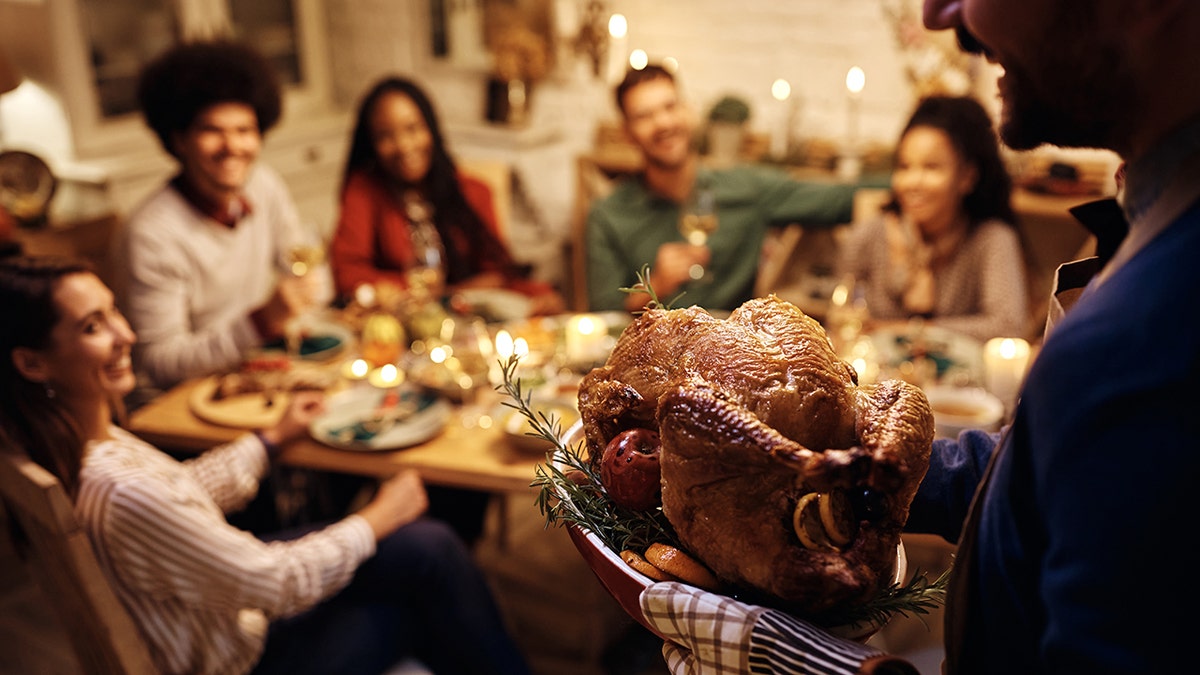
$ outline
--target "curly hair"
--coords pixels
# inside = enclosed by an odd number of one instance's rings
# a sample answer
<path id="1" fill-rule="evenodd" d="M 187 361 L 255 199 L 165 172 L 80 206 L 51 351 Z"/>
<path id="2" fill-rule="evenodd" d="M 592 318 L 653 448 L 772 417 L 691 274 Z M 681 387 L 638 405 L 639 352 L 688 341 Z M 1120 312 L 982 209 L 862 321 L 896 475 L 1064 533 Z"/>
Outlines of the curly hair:
<path id="1" fill-rule="evenodd" d="M 972 191 L 964 197 L 963 207 L 972 225 L 991 219 L 997 219 L 1013 225 L 1017 220 L 1011 201 L 1013 183 L 1000 155 L 999 142 L 991 117 L 977 100 L 968 96 L 937 96 L 925 97 L 919 102 L 900 135 L 901 140 L 914 128 L 923 127 L 938 129 L 945 133 L 958 155 L 967 163 L 976 166 L 978 178 Z M 899 207 L 894 198 L 885 208 L 897 212 Z"/>
<path id="2" fill-rule="evenodd" d="M 202 111 L 215 104 L 229 102 L 245 103 L 255 111 L 259 132 L 263 135 L 278 122 L 282 111 L 282 93 L 277 75 L 267 60 L 253 48 L 240 43 L 217 41 L 178 44 L 160 55 L 144 67 L 139 79 L 137 97 L 147 125 L 152 129 L 167 152 L 178 157 L 172 146 L 172 136 L 189 128 Z"/>

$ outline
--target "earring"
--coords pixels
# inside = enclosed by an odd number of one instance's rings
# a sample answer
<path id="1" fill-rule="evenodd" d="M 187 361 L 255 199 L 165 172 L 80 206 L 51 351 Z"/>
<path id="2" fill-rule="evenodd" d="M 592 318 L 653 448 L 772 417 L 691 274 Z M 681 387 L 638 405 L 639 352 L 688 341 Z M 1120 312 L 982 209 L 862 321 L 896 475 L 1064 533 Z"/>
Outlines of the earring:
<path id="1" fill-rule="evenodd" d="M 54 399 L 56 396 L 56 392 L 48 383 L 44 383 L 43 385 L 46 397 L 49 399 Z"/>

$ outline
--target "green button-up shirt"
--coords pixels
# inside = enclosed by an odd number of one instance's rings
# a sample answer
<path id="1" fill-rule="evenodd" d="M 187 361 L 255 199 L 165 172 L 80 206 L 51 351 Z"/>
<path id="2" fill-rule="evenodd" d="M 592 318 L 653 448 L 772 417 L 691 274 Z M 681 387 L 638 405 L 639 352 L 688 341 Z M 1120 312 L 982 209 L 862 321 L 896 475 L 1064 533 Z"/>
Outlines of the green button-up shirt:
<path id="1" fill-rule="evenodd" d="M 830 226 L 851 221 L 855 185 L 794 181 L 783 171 L 769 167 L 745 166 L 717 170 L 701 169 L 696 182 L 704 182 L 714 191 L 719 225 L 707 241 L 712 254 L 706 278 L 688 285 L 674 306 L 698 305 L 711 310 L 732 310 L 751 297 L 764 238 L 769 227 L 797 223 L 816 226 Z M 611 195 L 594 203 L 588 215 L 586 238 L 589 309 L 596 311 L 622 309 L 625 295 L 620 289 L 635 284 L 637 271 L 654 262 L 658 248 L 664 243 L 685 241 L 678 229 L 681 205 L 649 191 L 640 175 L 621 181 Z"/>

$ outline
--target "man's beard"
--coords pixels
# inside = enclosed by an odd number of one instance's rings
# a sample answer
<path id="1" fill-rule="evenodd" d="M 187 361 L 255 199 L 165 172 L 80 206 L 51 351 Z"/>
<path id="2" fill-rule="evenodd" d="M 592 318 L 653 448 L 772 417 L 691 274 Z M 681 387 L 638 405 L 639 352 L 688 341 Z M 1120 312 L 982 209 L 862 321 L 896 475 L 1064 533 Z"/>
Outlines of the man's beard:
<path id="1" fill-rule="evenodd" d="M 1015 150 L 1029 150 L 1045 143 L 1066 147 L 1097 147 L 1112 148 L 1121 131 L 1130 121 L 1132 89 L 1130 78 L 1115 51 L 1096 48 L 1085 61 L 1059 60 L 1049 63 L 1044 59 L 1034 63 L 1048 63 L 1038 78 L 1018 66 L 1011 66 L 1007 72 L 1001 95 L 1003 104 L 999 133 L 1006 145 Z"/>
<path id="2" fill-rule="evenodd" d="M 1040 40 L 1032 41 L 1034 53 L 1020 63 L 1005 63 L 1006 72 L 1001 91 L 1003 106 L 998 133 L 1005 144 L 1015 150 L 1029 150 L 1046 143 L 1066 147 L 1113 147 L 1115 139 L 1131 120 L 1134 81 L 1117 48 L 1081 38 L 1095 32 L 1094 26 L 1088 25 L 1088 11 L 1075 11 L 1068 8 L 1062 11 Z M 957 32 L 960 47 L 969 53 L 984 54 L 987 48 L 962 27 Z"/>

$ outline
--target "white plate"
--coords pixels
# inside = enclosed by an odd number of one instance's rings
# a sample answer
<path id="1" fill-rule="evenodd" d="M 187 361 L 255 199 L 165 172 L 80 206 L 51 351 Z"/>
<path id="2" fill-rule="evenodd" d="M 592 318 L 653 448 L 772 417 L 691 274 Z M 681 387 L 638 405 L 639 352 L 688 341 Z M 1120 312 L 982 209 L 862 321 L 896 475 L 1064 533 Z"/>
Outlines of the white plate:
<path id="1" fill-rule="evenodd" d="M 327 403 L 326 412 L 311 423 L 309 431 L 316 440 L 336 448 L 361 451 L 382 451 L 399 449 L 422 443 L 440 434 L 451 414 L 451 405 L 443 398 L 435 397 L 416 388 L 404 387 L 398 389 L 403 404 L 414 403 L 417 407 L 416 411 L 401 418 L 381 432 L 367 439 L 356 439 L 344 434 L 356 424 L 372 419 L 383 402 L 386 390 L 373 387 L 357 387 L 332 397 Z"/>
<path id="2" fill-rule="evenodd" d="M 871 339 L 877 353 L 880 366 L 885 369 L 895 369 L 919 353 L 930 359 L 936 364 L 936 380 L 949 379 L 956 374 L 963 375 L 967 381 L 981 382 L 983 374 L 983 344 L 972 337 L 943 328 L 928 325 L 921 328 L 919 334 L 913 331 L 888 329 L 876 331 L 871 334 Z"/>
<path id="3" fill-rule="evenodd" d="M 532 300 L 523 294 L 511 290 L 496 288 L 479 288 L 477 289 L 465 289 L 455 293 L 458 297 L 472 308 L 472 313 L 483 317 L 487 320 L 499 322 L 527 318 L 532 314 Z"/>
<path id="4" fill-rule="evenodd" d="M 509 444 L 519 450 L 543 455 L 554 447 L 541 436 L 532 435 L 533 430 L 524 414 L 517 409 L 501 404 L 496 411 L 494 417 L 501 420 L 501 427 Z M 557 419 L 562 429 L 568 429 L 578 422 L 579 414 L 572 401 L 561 399 L 545 399 L 531 398 L 530 405 L 535 414 L 542 412 Z"/>

